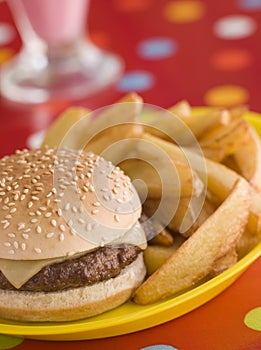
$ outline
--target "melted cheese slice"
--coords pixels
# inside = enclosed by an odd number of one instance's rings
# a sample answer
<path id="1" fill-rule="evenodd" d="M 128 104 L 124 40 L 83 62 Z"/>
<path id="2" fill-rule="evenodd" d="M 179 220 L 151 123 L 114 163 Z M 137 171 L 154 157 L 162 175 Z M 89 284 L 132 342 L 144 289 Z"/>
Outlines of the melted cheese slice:
<path id="1" fill-rule="evenodd" d="M 46 259 L 38 260 L 14 260 L 0 259 L 0 269 L 3 274 L 6 278 L 15 288 L 19 288 L 44 267 L 51 264 L 65 260 L 64 256 L 63 258 Z"/>
<path id="2" fill-rule="evenodd" d="M 60 257 L 56 258 L 37 260 L 20 260 L 0 259 L 0 270 L 6 278 L 14 287 L 18 289 L 43 268 L 48 265 L 59 262 L 61 262 L 68 259 L 68 257 Z M 139 246 L 141 249 L 145 249 L 147 245 L 146 237 L 144 232 L 140 224 L 136 223 L 125 235 L 112 243 L 113 245 L 117 244 L 121 244 L 125 243 L 132 244 Z M 79 253 L 69 257 L 74 258 L 78 257 L 87 253 L 86 251 L 81 253 Z"/>

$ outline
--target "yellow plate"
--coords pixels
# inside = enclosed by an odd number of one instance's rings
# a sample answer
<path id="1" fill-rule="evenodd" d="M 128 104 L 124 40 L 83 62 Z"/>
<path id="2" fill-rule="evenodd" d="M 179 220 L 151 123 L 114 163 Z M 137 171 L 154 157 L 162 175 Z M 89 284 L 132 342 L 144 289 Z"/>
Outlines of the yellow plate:
<path id="1" fill-rule="evenodd" d="M 79 321 L 63 323 L 21 323 L 4 320 L 0 320 L 0 332 L 3 334 L 8 334 L 26 337 L 27 338 L 47 340 L 78 340 L 102 338 L 125 334 L 141 330 L 155 326 L 176 318 L 189 312 L 209 301 L 219 294 L 235 281 L 257 258 L 261 256 L 261 243 L 260 243 L 235 265 L 218 276 L 191 290 L 181 295 L 149 305 L 143 306 L 137 305 L 129 301 L 116 309 L 98 316 Z M 250 122 L 256 127 L 261 136 L 261 116 L 250 112 L 247 117 Z"/>

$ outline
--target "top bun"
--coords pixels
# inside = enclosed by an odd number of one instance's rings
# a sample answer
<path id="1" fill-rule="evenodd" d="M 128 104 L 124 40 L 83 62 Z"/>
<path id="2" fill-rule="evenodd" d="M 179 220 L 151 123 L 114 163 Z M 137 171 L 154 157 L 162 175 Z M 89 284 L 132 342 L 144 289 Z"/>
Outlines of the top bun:
<path id="1" fill-rule="evenodd" d="M 141 205 L 137 194 L 129 179 L 121 170 L 102 158 L 93 154 L 74 150 L 45 148 L 31 151 L 27 150 L 17 151 L 14 155 L 6 156 L 0 160 L 0 258 L 16 260 L 35 260 L 68 256 L 93 249 L 111 243 L 123 243 L 124 235 L 134 226 L 141 214 Z"/>

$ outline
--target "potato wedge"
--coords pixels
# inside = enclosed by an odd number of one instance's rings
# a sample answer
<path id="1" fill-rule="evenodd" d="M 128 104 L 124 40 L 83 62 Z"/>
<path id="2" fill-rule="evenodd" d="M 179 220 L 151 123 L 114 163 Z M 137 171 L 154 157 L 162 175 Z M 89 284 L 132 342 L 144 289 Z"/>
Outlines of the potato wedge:
<path id="1" fill-rule="evenodd" d="M 249 184 L 243 179 L 239 179 L 231 192 L 225 200 L 220 206 L 202 225 L 191 237 L 187 239 L 175 253 L 152 275 L 138 288 L 134 295 L 134 301 L 139 304 L 148 304 L 167 297 L 179 292 L 191 286 L 209 274 L 215 261 L 225 255 L 236 243 L 240 238 L 246 226 L 249 212 L 250 201 L 249 190 Z"/>
<path id="2" fill-rule="evenodd" d="M 48 129 L 41 146 L 58 147 L 64 138 L 68 131 L 82 119 L 85 118 L 91 113 L 88 109 L 81 107 L 71 107 L 62 112 L 58 117 Z M 79 138 L 83 131 L 77 128 L 70 136 L 67 140 L 67 147 L 76 148 L 77 150 L 79 143 Z"/>
<path id="3" fill-rule="evenodd" d="M 165 195 L 170 198 L 179 198 L 179 196 L 183 197 L 198 196 L 203 192 L 203 184 L 195 173 L 191 169 L 188 165 L 180 162 L 169 159 L 159 158 L 150 161 L 150 163 L 145 161 L 144 157 L 138 157 L 142 159 L 129 159 L 119 163 L 120 168 L 133 180 L 138 179 L 142 180 L 146 184 L 148 191 L 148 196 L 151 198 L 160 198 L 165 190 Z M 137 189 L 139 193 L 139 188 L 137 188 Z"/>
<path id="4" fill-rule="evenodd" d="M 247 230 L 246 229 L 237 243 L 236 247 L 236 251 L 239 259 L 240 259 L 243 257 L 253 249 L 261 240 L 257 235 L 253 235 L 250 231 Z"/>
<path id="5" fill-rule="evenodd" d="M 182 237 L 175 237 L 175 243 L 169 247 L 160 245 L 148 245 L 144 252 L 144 260 L 147 270 L 147 275 L 151 275 L 162 266 L 173 253 L 183 244 L 184 240 Z"/>
<path id="6" fill-rule="evenodd" d="M 224 158 L 217 159 L 216 156 L 214 160 L 222 161 L 225 157 L 233 154 L 244 147 L 244 146 L 248 144 L 249 135 L 247 132 L 249 125 L 243 118 L 242 120 L 234 122 L 225 127 L 212 130 L 217 132 L 212 132 L 207 135 L 199 140 L 201 146 L 205 155 L 206 155 L 207 150 L 220 150 L 219 157 L 222 153 Z M 208 154 L 208 158 L 212 155 Z"/>
<path id="7" fill-rule="evenodd" d="M 248 127 L 246 131 L 249 137 L 249 141 L 241 148 L 237 150 L 234 155 L 234 158 L 240 172 L 252 185 L 255 188 L 259 191 L 261 191 L 261 143 L 258 135 L 256 131 L 253 127 L 248 124 Z"/>
<path id="8" fill-rule="evenodd" d="M 212 278 L 218 275 L 234 265 L 238 260 L 238 255 L 236 250 L 235 247 L 232 247 L 224 256 L 220 258 L 215 261 L 213 267 L 212 265 L 212 270 L 209 275 L 209 278 Z"/>
<path id="9" fill-rule="evenodd" d="M 156 245 L 168 247 L 172 246 L 174 243 L 174 239 L 172 235 L 166 228 L 164 229 L 161 228 L 161 231 L 152 239 L 149 242 L 150 245 Z M 154 225 L 156 225 L 155 222 Z"/>

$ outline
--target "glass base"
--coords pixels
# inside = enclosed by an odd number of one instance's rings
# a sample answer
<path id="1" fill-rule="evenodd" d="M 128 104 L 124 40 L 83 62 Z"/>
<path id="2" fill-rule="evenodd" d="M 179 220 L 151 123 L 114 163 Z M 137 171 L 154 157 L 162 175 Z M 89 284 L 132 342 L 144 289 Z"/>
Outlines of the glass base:
<path id="1" fill-rule="evenodd" d="M 25 103 L 41 103 L 53 100 L 78 99 L 84 98 L 98 92 L 115 83 L 122 73 L 123 67 L 123 61 L 116 55 L 102 51 L 88 42 L 83 43 L 78 44 L 73 48 L 64 48 L 60 52 L 56 52 L 48 56 L 42 54 L 29 52 L 24 49 L 12 60 L 2 67 L 0 80 L 1 86 L 1 94 L 6 98 L 13 101 Z"/>

